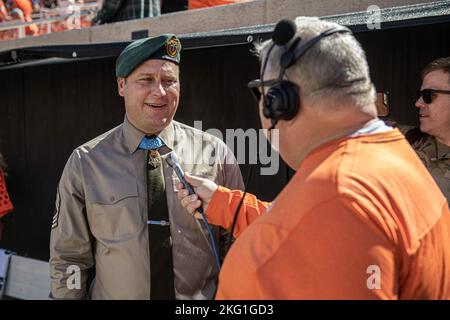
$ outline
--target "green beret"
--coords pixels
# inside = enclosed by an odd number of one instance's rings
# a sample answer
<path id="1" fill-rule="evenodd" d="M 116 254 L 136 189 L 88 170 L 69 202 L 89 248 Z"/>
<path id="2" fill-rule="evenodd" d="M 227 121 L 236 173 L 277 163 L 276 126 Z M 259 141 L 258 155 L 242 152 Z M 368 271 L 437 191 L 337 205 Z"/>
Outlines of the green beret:
<path id="1" fill-rule="evenodd" d="M 126 77 L 130 74 L 140 65 L 145 61 L 151 59 L 161 59 L 171 61 L 177 64 L 180 62 L 180 57 L 181 45 L 179 40 L 174 34 L 166 34 L 155 37 L 151 37 L 137 40 L 128 45 L 120 54 L 116 61 L 116 77 Z"/>

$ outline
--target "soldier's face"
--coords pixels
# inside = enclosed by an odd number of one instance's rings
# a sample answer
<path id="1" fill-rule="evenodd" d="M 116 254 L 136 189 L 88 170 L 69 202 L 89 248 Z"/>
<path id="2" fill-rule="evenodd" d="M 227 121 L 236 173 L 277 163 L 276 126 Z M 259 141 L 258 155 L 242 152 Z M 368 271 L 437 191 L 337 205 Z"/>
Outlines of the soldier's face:
<path id="1" fill-rule="evenodd" d="M 426 104 L 421 97 L 416 101 L 416 105 L 420 110 L 420 129 L 421 131 L 440 138 L 443 139 L 450 134 L 450 95 L 448 94 L 434 93 L 432 99 L 432 103 Z M 421 90 L 426 89 L 450 90 L 449 75 L 440 70 L 436 70 L 427 74 L 424 78 L 422 83 Z"/>
<path id="2" fill-rule="evenodd" d="M 128 119 L 134 126 L 148 134 L 154 134 L 158 133 L 168 126 L 173 118 L 177 108 L 179 101 L 180 86 L 179 81 L 179 67 L 174 63 L 164 60 L 151 59 L 145 62 L 133 71 L 126 79 L 122 78 L 118 78 L 118 91 L 120 96 L 124 97 L 126 113 Z"/>

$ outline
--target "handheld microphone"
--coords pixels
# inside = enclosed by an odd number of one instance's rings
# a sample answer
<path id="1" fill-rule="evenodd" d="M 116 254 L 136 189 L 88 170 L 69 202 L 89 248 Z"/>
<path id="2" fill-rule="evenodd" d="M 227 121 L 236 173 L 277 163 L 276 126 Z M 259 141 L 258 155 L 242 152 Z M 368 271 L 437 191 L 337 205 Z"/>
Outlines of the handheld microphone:
<path id="1" fill-rule="evenodd" d="M 191 185 L 185 180 L 184 176 L 184 172 L 179 163 L 178 158 L 175 152 L 173 151 L 167 154 L 166 160 L 170 167 L 172 167 L 174 170 L 179 179 L 187 190 L 188 190 L 189 194 L 190 195 L 195 194 L 195 193 Z M 203 211 L 201 207 L 197 210 L 199 211 L 201 210 Z"/>
<path id="2" fill-rule="evenodd" d="M 187 182 L 184 176 L 184 172 L 179 163 L 178 158 L 175 152 L 172 151 L 166 155 L 166 161 L 168 164 L 175 172 L 180 181 L 189 193 L 189 195 L 195 194 L 193 187 Z M 200 206 L 197 210 L 201 215 L 206 225 L 209 234 L 211 239 L 211 245 L 213 252 L 215 256 L 219 271 L 220 271 L 221 267 L 220 259 L 212 231 L 204 213 L 202 206 Z M 200 229 L 202 233 L 204 232 L 198 220 L 196 218 L 195 220 Z"/>

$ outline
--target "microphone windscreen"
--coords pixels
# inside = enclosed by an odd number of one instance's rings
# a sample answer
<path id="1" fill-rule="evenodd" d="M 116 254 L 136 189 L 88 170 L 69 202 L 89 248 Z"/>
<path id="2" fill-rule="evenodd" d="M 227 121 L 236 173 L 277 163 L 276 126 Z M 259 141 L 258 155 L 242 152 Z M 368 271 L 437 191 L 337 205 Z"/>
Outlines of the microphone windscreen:
<path id="1" fill-rule="evenodd" d="M 178 159 L 176 153 L 173 151 L 169 153 L 166 158 L 166 162 L 168 163 L 170 167 L 172 167 L 176 164 L 178 163 Z"/>
<path id="2" fill-rule="evenodd" d="M 296 32 L 296 26 L 294 22 L 290 20 L 284 19 L 277 23 L 273 32 L 272 37 L 273 42 L 277 45 L 283 45 L 290 41 L 292 39 Z"/>

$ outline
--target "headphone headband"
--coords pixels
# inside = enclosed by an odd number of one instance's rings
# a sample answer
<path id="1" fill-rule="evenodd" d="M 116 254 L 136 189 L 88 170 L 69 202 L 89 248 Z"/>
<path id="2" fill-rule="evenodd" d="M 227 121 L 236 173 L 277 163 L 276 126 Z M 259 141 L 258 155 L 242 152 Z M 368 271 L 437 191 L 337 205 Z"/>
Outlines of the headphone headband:
<path id="1" fill-rule="evenodd" d="M 293 44 L 294 48 L 289 48 L 289 50 L 284 53 L 280 61 L 280 65 L 283 69 L 287 69 L 295 63 L 305 52 L 322 39 L 335 33 L 351 33 L 351 30 L 342 26 L 334 27 L 323 32 L 307 41 L 307 42 L 302 45 L 296 49 L 298 41 L 301 41 L 301 37 L 296 39 Z"/>
<path id="2" fill-rule="evenodd" d="M 338 26 L 329 29 L 312 38 L 305 43 L 301 45 L 301 37 L 297 37 L 283 54 L 280 59 L 280 71 L 277 83 L 270 87 L 266 94 L 263 94 L 263 114 L 272 120 L 272 124 L 271 129 L 274 128 L 279 119 L 289 120 L 295 117 L 298 112 L 300 101 L 300 88 L 292 82 L 283 79 L 286 70 L 294 64 L 305 52 L 322 39 L 335 33 L 351 33 L 351 30 L 343 26 Z M 269 50 L 263 65 L 261 76 L 262 81 L 271 51 L 277 45 L 275 40 Z M 295 34 L 294 28 L 292 25 L 292 35 L 290 40 L 284 39 L 283 45 L 290 41 Z M 278 26 L 283 23 L 286 27 L 286 21 L 282 21 L 277 24 L 276 31 Z M 295 24 L 287 22 L 291 25 Z"/>

